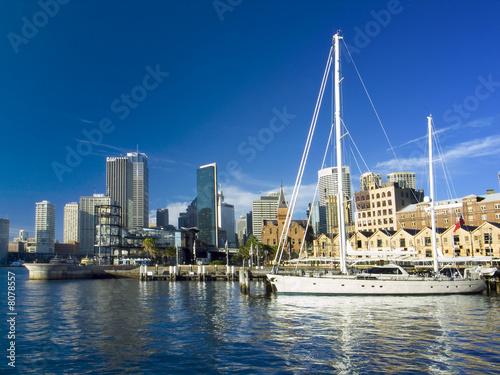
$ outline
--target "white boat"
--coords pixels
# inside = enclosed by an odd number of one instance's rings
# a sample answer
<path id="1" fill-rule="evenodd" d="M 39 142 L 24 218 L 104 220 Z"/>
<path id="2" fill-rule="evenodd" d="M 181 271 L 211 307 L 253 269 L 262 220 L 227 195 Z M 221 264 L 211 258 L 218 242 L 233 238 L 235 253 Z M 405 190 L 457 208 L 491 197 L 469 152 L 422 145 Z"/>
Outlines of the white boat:
<path id="1" fill-rule="evenodd" d="M 432 117 L 428 116 L 429 147 L 430 199 L 431 220 L 432 224 L 433 268 L 433 276 L 426 276 L 410 275 L 401 267 L 394 264 L 383 266 L 374 267 L 362 273 L 350 274 L 347 265 L 347 252 L 349 244 L 346 238 L 346 234 L 343 204 L 338 204 L 340 260 L 341 275 L 319 272 L 291 275 L 279 274 L 279 268 L 273 268 L 273 273 L 267 275 L 267 279 L 278 294 L 309 294 L 332 295 L 436 295 L 481 293 L 488 288 L 478 272 L 468 272 L 464 278 L 459 272 L 455 275 L 447 276 L 440 274 L 437 249 L 434 199 L 432 146 Z M 343 182 L 342 171 L 340 104 L 340 47 L 339 43 L 342 38 L 338 32 L 334 37 L 318 100 L 319 104 L 323 95 L 326 78 L 330 69 L 332 57 L 335 58 L 334 70 L 335 90 L 335 121 L 337 168 L 340 174 L 338 180 Z M 317 104 L 295 186 L 289 213 L 286 219 L 275 264 L 279 264 L 278 255 L 285 247 L 285 240 L 288 236 L 287 224 L 289 225 L 295 204 L 307 156 L 319 109 Z M 342 183 L 338 183 L 337 202 L 344 202 L 344 197 Z"/>

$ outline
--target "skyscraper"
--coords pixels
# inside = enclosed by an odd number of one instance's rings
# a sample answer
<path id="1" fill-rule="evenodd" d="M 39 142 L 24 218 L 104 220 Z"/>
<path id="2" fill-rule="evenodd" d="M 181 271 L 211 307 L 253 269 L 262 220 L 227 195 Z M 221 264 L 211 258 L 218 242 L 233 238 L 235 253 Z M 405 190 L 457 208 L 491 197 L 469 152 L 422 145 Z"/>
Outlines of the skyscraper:
<path id="1" fill-rule="evenodd" d="M 132 228 L 144 228 L 149 226 L 149 172 L 147 160 L 147 156 L 143 153 L 135 152 L 127 153 L 127 158 L 133 163 L 133 191 L 132 195 L 133 199 L 132 224 Z"/>
<path id="2" fill-rule="evenodd" d="M 35 233 L 36 247 L 36 253 L 55 253 L 55 205 L 45 200 L 41 202 L 36 203 Z"/>
<path id="3" fill-rule="evenodd" d="M 218 207 L 219 217 L 219 228 L 226 233 L 226 239 L 229 247 L 236 247 L 235 219 L 234 205 L 224 202 L 224 196 L 221 190 L 219 193 Z M 226 244 L 219 241 L 220 245 L 223 246 Z"/>
<path id="4" fill-rule="evenodd" d="M 134 170 L 132 161 L 127 157 L 108 157 L 106 160 L 106 195 L 114 199 L 121 208 L 122 220 L 122 226 L 128 228 L 133 228 L 133 174 Z M 80 244 L 80 250 L 82 250 L 82 244 Z"/>
<path id="5" fill-rule="evenodd" d="M 252 208 L 252 234 L 260 241 L 262 241 L 262 229 L 264 220 L 274 220 L 276 219 L 279 200 L 279 192 L 274 192 L 276 193 L 271 193 L 267 196 L 261 196 L 260 200 L 253 201 Z"/>
<path id="6" fill-rule="evenodd" d="M 94 245 L 96 242 L 96 224 L 98 224 L 96 218 L 96 206 L 106 206 L 117 205 L 116 201 L 110 197 L 103 194 L 95 194 L 92 196 L 86 196 L 80 197 L 79 224 L 79 238 L 80 242 L 79 251 L 80 255 L 94 255 Z"/>
<path id="7" fill-rule="evenodd" d="M 79 206 L 79 202 L 73 202 L 65 205 L 64 209 L 64 213 L 63 242 L 68 243 L 71 241 L 79 241 L 78 228 Z"/>
<path id="8" fill-rule="evenodd" d="M 395 172 L 387 175 L 387 182 L 397 182 L 400 188 L 410 188 L 416 190 L 416 180 L 415 173 L 409 172 Z"/>
<path id="9" fill-rule="evenodd" d="M 331 215 L 328 215 L 328 211 L 333 212 L 337 210 L 332 208 L 328 209 L 329 202 L 333 201 L 327 197 L 332 197 L 336 196 L 338 187 L 338 172 L 336 167 L 328 167 L 318 171 L 319 197 L 319 213 L 320 225 L 319 227 L 320 233 L 331 234 L 331 229 L 333 226 L 333 221 Z M 346 199 L 351 199 L 351 187 L 350 170 L 349 166 L 342 166 L 342 173 L 344 177 L 342 188 Z M 352 222 L 352 215 L 346 218 L 347 222 Z"/>
<path id="10" fill-rule="evenodd" d="M 157 228 L 161 228 L 162 227 L 166 228 L 169 224 L 169 216 L 168 209 L 164 208 L 166 209 L 157 209 L 157 213 L 156 218 L 157 216 L 156 224 Z"/>
<path id="11" fill-rule="evenodd" d="M 0 261 L 4 261 L 2 260 L 7 256 L 9 244 L 9 229 L 10 223 L 9 219 L 4 218 L 0 218 Z"/>
<path id="12" fill-rule="evenodd" d="M 217 167 L 215 163 L 202 166 L 197 170 L 197 198 L 198 220 L 198 227 L 199 231 L 198 236 L 200 240 L 218 247 L 218 227 L 219 219 L 218 210 L 217 173 Z"/>

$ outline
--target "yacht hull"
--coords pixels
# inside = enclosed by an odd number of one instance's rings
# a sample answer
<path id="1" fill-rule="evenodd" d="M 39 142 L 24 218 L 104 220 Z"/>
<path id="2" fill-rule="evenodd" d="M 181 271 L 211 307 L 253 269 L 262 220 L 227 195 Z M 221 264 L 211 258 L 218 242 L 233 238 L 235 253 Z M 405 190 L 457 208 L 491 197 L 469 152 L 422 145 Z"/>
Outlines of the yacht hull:
<path id="1" fill-rule="evenodd" d="M 458 294 L 470 294 L 481 293 L 487 289 L 485 282 L 480 279 L 436 279 L 419 277 L 397 278 L 358 278 L 355 276 L 324 276 L 320 277 L 294 276 L 268 274 L 267 277 L 273 288 L 278 294 L 305 294 L 328 295 L 435 295 Z"/>

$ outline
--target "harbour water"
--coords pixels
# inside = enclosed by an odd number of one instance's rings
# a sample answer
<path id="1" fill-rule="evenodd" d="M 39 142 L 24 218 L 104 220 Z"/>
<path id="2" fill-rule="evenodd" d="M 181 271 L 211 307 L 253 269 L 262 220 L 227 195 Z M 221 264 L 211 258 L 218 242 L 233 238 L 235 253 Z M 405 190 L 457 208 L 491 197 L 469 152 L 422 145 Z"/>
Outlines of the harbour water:
<path id="1" fill-rule="evenodd" d="M 9 359 L 2 355 L 1 373 L 24 374 L 392 374 L 498 374 L 500 359 L 500 297 L 487 295 L 422 297 L 347 297 L 289 296 L 266 295 L 263 282 L 253 284 L 249 295 L 242 295 L 236 282 L 174 282 L 166 281 L 144 282 L 132 279 L 45 281 L 29 281 L 27 270 L 23 268 L 0 268 L 3 319 L 2 352 L 9 353 L 10 340 L 15 344 L 15 367 L 9 366 Z M 10 313 L 7 294 L 8 272 L 15 273 L 15 340 L 8 339 Z"/>

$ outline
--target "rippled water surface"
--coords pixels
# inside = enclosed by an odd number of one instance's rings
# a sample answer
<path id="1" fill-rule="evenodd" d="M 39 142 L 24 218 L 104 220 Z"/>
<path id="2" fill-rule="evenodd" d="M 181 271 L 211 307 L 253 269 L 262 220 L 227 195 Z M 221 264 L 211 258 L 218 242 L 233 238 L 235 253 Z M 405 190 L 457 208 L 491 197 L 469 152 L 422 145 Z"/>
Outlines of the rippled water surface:
<path id="1" fill-rule="evenodd" d="M 253 283 L 251 295 L 240 295 L 239 284 L 230 282 L 143 282 L 125 279 L 57 281 L 28 281 L 26 269 L 2 268 L 0 272 L 2 283 L 7 286 L 7 271 L 16 272 L 16 369 L 9 368 L 4 358 L 1 373 L 42 374 L 339 374 L 497 374 L 500 361 L 500 297 L 487 296 L 383 297 L 265 296 L 263 283 Z M 6 288 L 1 287 L 2 296 L 5 321 L 7 317 Z M 3 334 L 4 349 L 8 349 L 7 337 Z"/>

